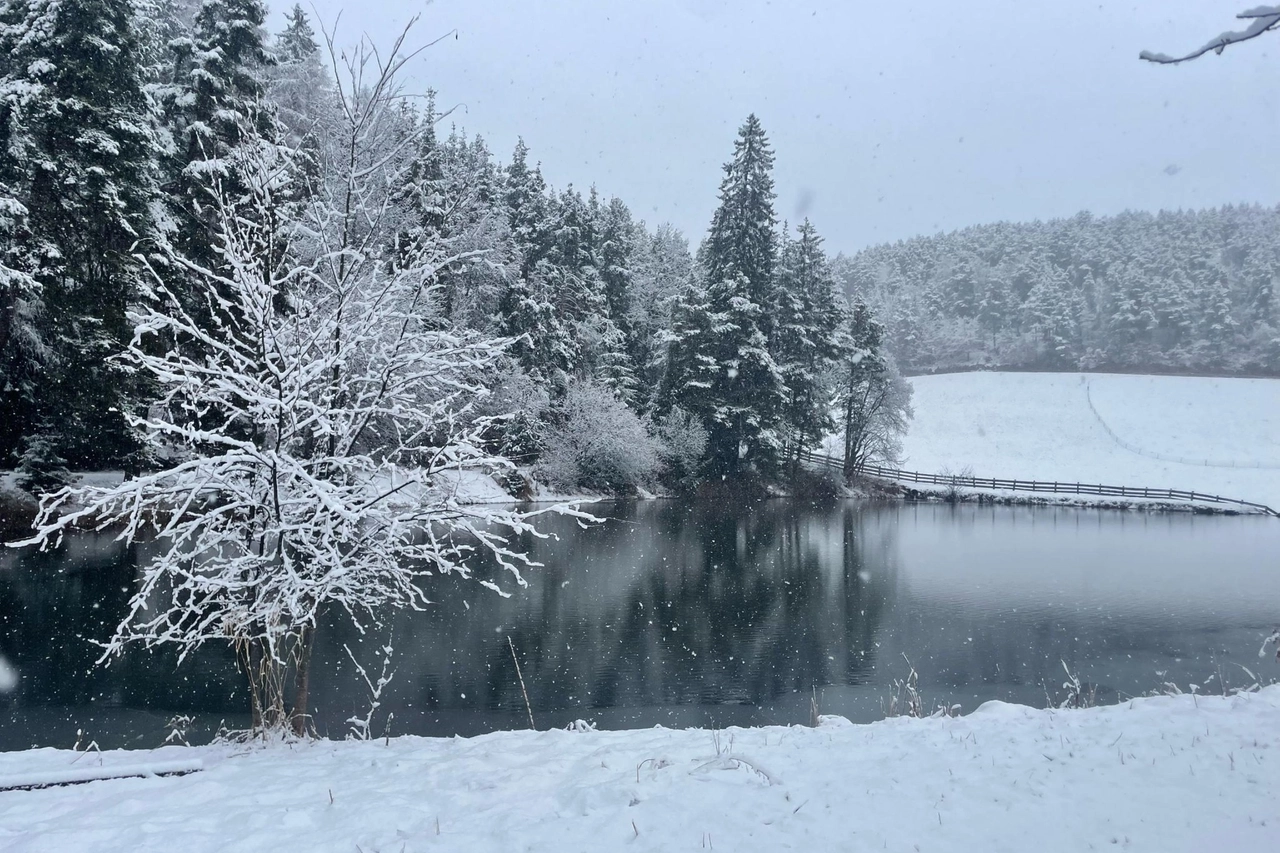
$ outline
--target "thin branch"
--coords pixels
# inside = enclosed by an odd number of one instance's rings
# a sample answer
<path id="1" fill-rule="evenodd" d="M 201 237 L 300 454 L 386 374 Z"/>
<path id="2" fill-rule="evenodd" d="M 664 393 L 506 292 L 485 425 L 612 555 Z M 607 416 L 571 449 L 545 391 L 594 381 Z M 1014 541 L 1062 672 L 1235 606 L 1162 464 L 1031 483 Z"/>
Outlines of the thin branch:
<path id="1" fill-rule="evenodd" d="M 1211 40 L 1196 50 L 1182 56 L 1175 57 L 1167 54 L 1148 51 L 1141 51 L 1139 59 L 1159 64 L 1176 64 L 1195 59 L 1210 52 L 1220 55 L 1226 47 L 1256 38 L 1267 32 L 1280 27 L 1280 7 L 1258 7 L 1238 14 L 1237 18 L 1251 21 L 1248 27 L 1241 31 L 1228 31 Z"/>

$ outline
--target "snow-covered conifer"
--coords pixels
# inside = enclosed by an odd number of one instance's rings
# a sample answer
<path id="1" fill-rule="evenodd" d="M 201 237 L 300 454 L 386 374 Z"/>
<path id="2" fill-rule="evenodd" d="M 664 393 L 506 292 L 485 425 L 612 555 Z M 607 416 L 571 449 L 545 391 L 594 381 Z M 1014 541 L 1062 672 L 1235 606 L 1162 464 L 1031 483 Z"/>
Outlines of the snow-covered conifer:
<path id="1" fill-rule="evenodd" d="M 38 330 L 48 357 L 37 363 L 10 364 L 17 386 L 27 388 L 27 403 L 13 412 L 34 419 L 17 425 L 31 442 L 39 432 L 45 449 L 28 455 L 31 467 L 53 454 L 80 468 L 126 464 L 136 449 L 123 414 L 131 405 L 132 385 L 107 359 L 129 337 L 124 310 L 137 297 L 138 267 L 132 256 L 134 243 L 150 238 L 150 208 L 156 187 L 152 166 L 155 149 L 143 87 L 133 5 L 127 0 L 6 0 L 0 7 L 0 51 L 5 57 L 0 89 L 0 144 L 5 152 L 0 178 L 7 199 L 4 229 L 7 233 L 6 339 L 18 342 Z M 35 283 L 45 309 L 38 324 L 31 322 Z M 9 359 L 21 357 L 22 350 L 9 347 Z M 17 449 L 11 445 L 0 449 L 4 456 Z M 27 329 L 17 328 L 26 316 Z"/>
<path id="2" fill-rule="evenodd" d="M 783 443 L 779 431 L 785 399 L 784 381 L 770 352 L 775 294 L 776 217 L 773 210 L 772 153 L 758 119 L 752 114 L 740 129 L 732 159 L 725 165 L 718 208 L 713 216 L 710 232 L 698 256 L 706 286 L 689 291 L 676 322 L 686 328 L 673 328 L 665 385 L 666 405 L 678 405 L 703 417 L 709 437 L 708 456 L 713 473 L 731 475 L 772 466 Z"/>
<path id="3" fill-rule="evenodd" d="M 835 285 L 822 249 L 822 240 L 806 218 L 799 227 L 797 239 L 785 241 L 779 258 L 772 352 L 785 386 L 784 416 L 790 448 L 797 450 L 819 440 L 833 428 L 830 412 L 829 371 L 839 351 L 837 336 L 842 318 L 836 299 Z"/>

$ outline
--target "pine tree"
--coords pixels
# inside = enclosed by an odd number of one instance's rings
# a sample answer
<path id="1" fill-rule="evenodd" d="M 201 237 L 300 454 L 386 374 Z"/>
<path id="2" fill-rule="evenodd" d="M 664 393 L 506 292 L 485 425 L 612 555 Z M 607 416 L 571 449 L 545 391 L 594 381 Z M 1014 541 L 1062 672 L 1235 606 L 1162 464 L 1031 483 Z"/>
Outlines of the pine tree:
<path id="1" fill-rule="evenodd" d="M 190 40 L 194 21 L 203 0 L 131 0 L 139 43 L 139 61 L 145 85 L 152 93 L 158 103 L 166 100 L 165 93 L 171 97 L 176 70 L 172 45 L 176 41 L 183 43 Z"/>
<path id="2" fill-rule="evenodd" d="M 266 69 L 267 95 L 287 133 L 287 140 L 291 147 L 312 148 L 319 144 L 318 137 L 330 123 L 329 116 L 336 105 L 329 72 L 321 58 L 320 48 L 308 17 L 300 5 L 295 5 L 288 15 L 286 27 L 274 37 L 275 65 Z"/>
<path id="3" fill-rule="evenodd" d="M 295 4 L 287 16 L 288 22 L 284 30 L 277 35 L 276 50 L 277 61 L 283 64 L 301 64 L 311 59 L 317 55 L 319 48 L 314 31 L 305 12 L 300 4 Z"/>
<path id="4" fill-rule="evenodd" d="M 560 388 L 565 386 L 569 372 L 577 362 L 578 347 L 569 324 L 558 312 L 547 278 L 547 261 L 554 237 L 546 185 L 539 168 L 528 166 L 528 149 L 520 139 L 506 172 L 506 187 L 503 200 L 510 232 L 518 258 L 517 267 L 509 272 L 498 301 L 496 321 L 499 333 L 514 340 L 510 351 L 525 371 L 538 382 Z"/>
<path id="5" fill-rule="evenodd" d="M 708 434 L 710 472 L 728 476 L 771 467 L 782 444 L 779 433 L 785 400 L 785 383 L 770 353 L 775 301 L 774 275 L 776 240 L 771 169 L 774 158 L 757 117 L 751 115 L 739 131 L 732 160 L 725 165 L 720 200 L 700 256 L 705 282 L 705 298 L 691 299 L 682 307 L 689 327 L 707 332 L 671 353 L 667 382 L 669 402 L 702 415 Z"/>
<path id="6" fill-rule="evenodd" d="M 646 397 L 638 380 L 640 360 L 644 355 L 633 321 L 634 269 L 637 259 L 637 238 L 644 233 L 634 222 L 630 211 L 623 201 L 615 197 L 597 214 L 599 246 L 598 252 L 599 274 L 602 281 L 608 319 L 620 335 L 620 345 L 610 352 L 610 375 L 603 380 L 617 391 L 623 392 L 623 397 L 638 407 L 643 407 L 642 397 Z"/>
<path id="7" fill-rule="evenodd" d="M 633 270 L 633 296 L 631 303 L 629 324 L 633 335 L 633 363 L 639 377 L 637 407 L 643 412 L 659 406 L 658 398 L 666 368 L 667 336 L 672 325 L 677 298 L 693 280 L 693 260 L 686 237 L 670 225 L 661 225 L 652 236 L 639 230 L 639 246 Z"/>
<path id="8" fill-rule="evenodd" d="M 707 293 L 701 282 L 692 278 L 679 289 L 673 301 L 669 327 L 659 335 L 659 343 L 666 349 L 656 408 L 664 413 L 678 407 L 696 415 L 705 423 L 712 421 L 714 410 L 709 393 L 724 370 L 711 355 L 716 336 L 712 327 L 712 311 Z"/>
<path id="9" fill-rule="evenodd" d="M 0 145 L 6 152 L 3 180 L 12 214 L 23 213 L 6 252 L 40 288 L 45 311 L 39 327 L 48 349 L 27 415 L 35 420 L 19 427 L 32 443 L 31 465 L 38 468 L 57 457 L 78 468 L 128 464 L 137 449 L 124 415 L 131 406 L 131 381 L 108 361 L 132 336 L 124 311 L 138 296 L 139 271 L 133 256 L 136 243 L 151 237 L 150 206 L 155 188 L 150 163 L 155 149 L 143 87 L 132 3 L 127 0 L 7 0 L 0 9 L 0 50 L 7 58 L 2 89 L 8 94 L 0 111 Z"/>
<path id="10" fill-rule="evenodd" d="M 441 229 L 454 253 L 483 252 L 484 262 L 453 265 L 441 275 L 441 312 L 461 326 L 496 335 L 493 310 L 505 286 L 504 272 L 517 266 L 515 259 L 516 251 L 501 203 L 501 172 L 480 135 L 470 139 L 455 129 L 439 145 Z"/>
<path id="11" fill-rule="evenodd" d="M 702 257 L 708 281 L 724 281 L 740 276 L 746 285 L 741 295 L 762 308 L 773 305 L 774 267 L 777 253 L 776 216 L 774 210 L 775 191 L 771 173 L 774 155 L 758 118 L 752 113 L 739 130 L 732 159 L 723 166 L 725 175 L 720 187 L 718 208 L 714 214 Z M 767 317 L 762 328 L 768 334 L 770 330 Z"/>
<path id="12" fill-rule="evenodd" d="M 806 218 L 798 230 L 798 238 L 784 243 L 780 256 L 775 315 L 775 331 L 772 351 L 786 388 L 785 420 L 792 449 L 799 450 L 829 432 L 834 426 L 830 413 L 830 391 L 827 380 L 829 371 L 839 352 L 836 339 L 842 318 L 836 299 L 835 284 L 822 248 L 822 241 L 813 225 Z"/>
<path id="13" fill-rule="evenodd" d="M 215 216 L 207 200 L 215 177 L 232 190 L 241 182 L 236 174 L 235 149 L 247 133 L 262 143 L 277 139 L 275 119 L 262 103 L 265 90 L 263 70 L 271 63 L 264 41 L 265 8 L 261 0 L 204 0 L 195 18 L 190 37 L 172 42 L 175 59 L 174 83 L 165 106 L 174 147 L 167 168 L 167 190 L 176 223 L 173 244 L 180 254 L 213 269 L 218 262 L 212 248 L 215 234 Z M 204 296 L 195 292 L 187 295 L 196 307 L 203 303 Z"/>
<path id="14" fill-rule="evenodd" d="M 621 400 L 628 401 L 633 397 L 635 380 L 627 357 L 625 336 L 614 320 L 602 271 L 603 239 L 603 214 L 596 191 L 592 190 L 587 200 L 571 187 L 559 195 L 552 209 L 552 240 L 542 268 L 557 315 L 577 344 L 570 371 L 580 376 L 593 378 L 609 387 Z"/>

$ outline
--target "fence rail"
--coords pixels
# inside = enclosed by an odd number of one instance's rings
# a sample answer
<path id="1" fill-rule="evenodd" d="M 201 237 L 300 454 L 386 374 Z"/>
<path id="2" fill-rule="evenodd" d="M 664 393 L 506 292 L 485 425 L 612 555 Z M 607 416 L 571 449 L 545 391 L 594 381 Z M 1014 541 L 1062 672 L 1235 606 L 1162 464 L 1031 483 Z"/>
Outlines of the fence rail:
<path id="1" fill-rule="evenodd" d="M 1103 484 L 1050 482 L 1027 479 L 1008 479 L 923 473 L 867 464 L 857 467 L 854 473 L 875 478 L 897 481 L 966 488 L 1022 491 L 1070 495 L 1086 495 L 1226 504 L 1250 508 L 1280 518 L 1280 513 L 1266 505 L 1244 500 L 1184 490 L 1107 485 Z M 801 460 L 840 471 L 844 470 L 843 459 L 802 450 L 799 455 Z"/>

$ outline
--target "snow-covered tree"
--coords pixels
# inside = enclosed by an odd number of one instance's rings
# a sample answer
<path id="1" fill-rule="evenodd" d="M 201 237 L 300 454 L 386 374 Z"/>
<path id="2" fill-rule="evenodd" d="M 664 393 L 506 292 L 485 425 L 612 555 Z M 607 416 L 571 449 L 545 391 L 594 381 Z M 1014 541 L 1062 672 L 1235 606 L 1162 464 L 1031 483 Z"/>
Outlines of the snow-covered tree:
<path id="1" fill-rule="evenodd" d="M 688 487 L 696 482 L 699 465 L 706 451 L 708 435 L 699 418 L 679 407 L 673 407 L 655 423 L 655 434 L 660 443 L 660 455 L 662 460 L 664 478 L 678 487 Z"/>
<path id="2" fill-rule="evenodd" d="M 664 381 L 666 405 L 678 405 L 701 416 L 709 436 L 708 454 L 711 473 L 727 476 L 772 466 L 782 445 L 781 426 L 785 399 L 785 383 L 770 352 L 774 324 L 776 244 L 773 183 L 770 172 L 774 158 L 758 119 L 752 114 L 740 129 L 733 157 L 725 166 L 718 207 L 699 257 L 704 286 L 689 289 L 677 310 Z"/>
<path id="3" fill-rule="evenodd" d="M 678 294 L 693 280 L 693 261 L 686 237 L 670 225 L 660 225 L 652 235 L 639 234 L 632 280 L 633 285 L 629 323 L 633 340 L 632 361 L 639 378 L 636 405 L 645 412 L 653 407 L 665 370 L 667 350 L 664 337 L 671 327 L 674 307 Z"/>
<path id="4" fill-rule="evenodd" d="M 898 464 L 901 452 L 901 440 L 913 415 L 911 404 L 911 386 L 901 377 L 892 361 L 880 351 L 883 329 L 864 303 L 856 303 L 849 313 L 835 401 L 841 413 L 844 451 L 843 458 L 845 476 L 854 476 L 861 466 L 869 463 Z"/>
<path id="5" fill-rule="evenodd" d="M 36 540 L 47 546 L 81 523 L 119 529 L 124 540 L 150 535 L 160 548 L 143 571 L 128 612 L 103 650 L 107 659 L 134 643 L 176 645 L 183 655 L 206 642 L 233 643 L 250 681 L 255 728 L 306 730 L 309 705 L 309 659 L 321 614 L 344 611 L 364 630 L 383 623 L 392 609 L 428 607 L 421 580 L 430 575 L 470 576 L 469 557 L 480 550 L 493 556 L 518 586 L 526 559 L 509 541 L 511 535 L 533 533 L 530 513 L 469 506 L 455 500 L 450 472 L 505 464 L 482 449 L 487 422 L 473 413 L 506 342 L 437 323 L 438 272 L 463 258 L 445 256 L 437 240 L 387 252 L 387 238 L 398 225 L 388 199 L 401 161 L 386 157 L 385 113 L 398 108 L 401 53 L 382 61 L 366 46 L 348 53 L 354 86 L 340 88 L 348 155 L 325 163 L 326 186 L 301 207 L 278 200 L 294 183 L 297 164 L 287 151 L 244 124 L 233 150 L 236 190 L 212 175 L 205 203 L 213 211 L 215 267 L 166 247 L 168 265 L 207 285 L 206 317 L 195 317 L 163 276 L 154 276 L 153 299 L 134 312 L 135 333 L 123 360 L 158 385 L 162 399 L 136 425 L 175 462 L 117 486 L 65 489 L 43 502 Z M 292 692 L 284 687 L 288 667 L 296 674 Z M 361 79 L 358 68 L 377 70 Z"/>
<path id="6" fill-rule="evenodd" d="M 779 260 L 772 352 L 785 386 L 786 398 L 783 415 L 790 444 L 796 451 L 818 441 L 833 428 L 830 410 L 829 372 L 838 354 L 837 334 L 842 318 L 836 299 L 835 284 L 822 249 L 822 241 L 809 219 L 799 226 L 797 239 L 785 241 Z"/>
<path id="7" fill-rule="evenodd" d="M 325 126 L 332 118 L 334 99 L 330 74 L 322 59 L 322 53 L 313 28 L 301 5 L 295 5 L 288 15 L 286 27 L 274 37 L 275 65 L 264 69 L 267 98 L 275 108 L 276 117 L 286 127 L 288 145 L 306 150 L 316 146 Z"/>
<path id="8" fill-rule="evenodd" d="M 732 159 L 723 166 L 725 174 L 720 186 L 719 200 L 700 259 L 709 282 L 721 282 L 740 278 L 744 286 L 741 296 L 766 309 L 773 304 L 774 276 L 777 251 L 777 217 L 774 210 L 775 195 L 772 174 L 774 154 L 758 118 L 752 113 L 739 129 Z M 768 338 L 772 325 L 762 317 L 762 329 Z"/>
<path id="9" fill-rule="evenodd" d="M 531 377 L 548 384 L 563 384 L 578 358 L 578 342 L 574 340 L 570 323 L 557 312 L 556 299 L 546 275 L 546 260 L 551 250 L 554 232 L 546 184 L 538 166 L 529 167 L 527 146 L 519 139 L 506 173 L 504 200 L 510 234 L 519 257 L 518 268 L 509 271 L 497 305 L 497 326 L 501 334 L 513 339 L 512 353 Z"/>
<path id="10" fill-rule="evenodd" d="M 156 188 L 151 163 L 155 150 L 143 88 L 133 6 L 128 0 L 5 0 L 0 5 L 0 53 L 4 56 L 0 84 L 0 190 L 6 197 L 5 252 L 9 283 L 5 288 L 5 338 L 19 341 L 37 331 L 45 342 L 47 359 L 12 365 L 14 386 L 25 389 L 26 404 L 12 410 L 29 441 L 41 433 L 42 450 L 28 455 L 25 465 L 40 467 L 48 448 L 78 467 L 127 464 L 135 449 L 123 414 L 131 405 L 131 385 L 106 358 L 128 338 L 125 309 L 137 296 L 138 271 L 131 247 L 150 236 L 150 208 Z M 34 323 L 35 284 L 46 311 Z M 19 358 L 23 350 L 9 346 L 9 358 Z"/>
<path id="11" fill-rule="evenodd" d="M 265 69 L 271 62 L 263 26 L 267 14 L 262 0 L 202 0 L 188 36 L 171 41 L 175 67 L 172 85 L 165 90 L 165 112 L 173 143 L 166 167 L 166 188 L 174 226 L 170 239 L 181 253 L 210 266 L 218 258 L 213 249 L 216 211 L 207 204 L 209 184 L 215 179 L 234 192 L 236 179 L 232 153 L 247 132 L 268 140 L 280 135 L 271 110 L 265 105 Z M 203 304 L 200 294 L 189 294 L 185 297 L 193 306 Z"/>

